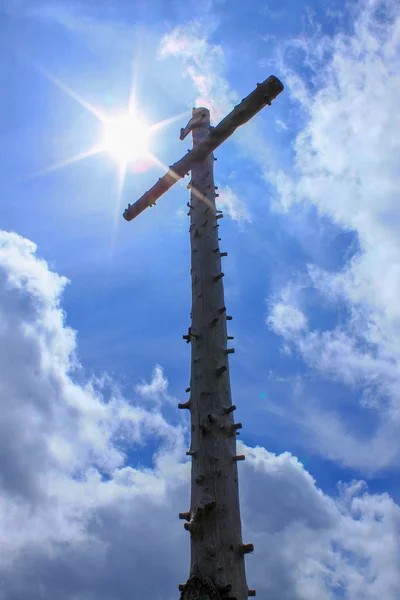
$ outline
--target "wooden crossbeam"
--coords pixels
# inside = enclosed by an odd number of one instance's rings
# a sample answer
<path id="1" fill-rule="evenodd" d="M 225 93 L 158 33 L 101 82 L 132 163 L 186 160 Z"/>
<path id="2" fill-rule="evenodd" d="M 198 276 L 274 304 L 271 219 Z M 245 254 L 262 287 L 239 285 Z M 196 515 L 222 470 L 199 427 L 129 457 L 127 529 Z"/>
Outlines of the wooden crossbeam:
<path id="1" fill-rule="evenodd" d="M 191 171 L 193 164 L 203 160 L 233 134 L 236 129 L 247 122 L 263 108 L 268 105 L 283 91 L 284 87 L 280 80 L 274 76 L 270 76 L 262 83 L 257 85 L 256 89 L 229 113 L 216 127 L 211 129 L 207 137 L 195 148 L 169 167 L 168 172 L 149 190 L 138 200 L 124 211 L 123 216 L 125 220 L 131 221 L 148 207 L 154 205 L 156 201 L 178 181 L 184 177 Z"/>

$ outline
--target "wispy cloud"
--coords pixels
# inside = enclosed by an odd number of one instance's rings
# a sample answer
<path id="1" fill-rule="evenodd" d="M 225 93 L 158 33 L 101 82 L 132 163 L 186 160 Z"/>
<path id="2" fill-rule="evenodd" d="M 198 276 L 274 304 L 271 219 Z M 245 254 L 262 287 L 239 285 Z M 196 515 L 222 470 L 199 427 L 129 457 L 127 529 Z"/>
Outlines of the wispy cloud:
<path id="1" fill-rule="evenodd" d="M 180 67 L 183 77 L 190 79 L 193 85 L 193 103 L 197 106 L 207 106 L 210 110 L 213 123 L 217 123 L 229 113 L 240 100 L 238 93 L 231 87 L 226 77 L 225 55 L 222 46 L 210 41 L 210 32 L 213 28 L 202 22 L 195 21 L 183 26 L 179 26 L 163 37 L 160 43 L 159 52 L 159 59 L 174 58 Z M 240 149 L 241 156 L 248 158 L 263 169 L 273 160 L 274 153 L 271 146 L 256 126 L 251 122 L 234 135 L 233 141 Z M 230 186 L 221 187 L 219 203 L 224 204 L 225 208 L 232 219 L 242 222 L 251 222 L 251 216 L 244 199 L 240 199 Z"/>
<path id="2" fill-rule="evenodd" d="M 358 234 L 359 251 L 340 272 L 328 272 L 316 266 L 310 266 L 304 277 L 306 284 L 319 291 L 321 304 L 347 303 L 348 315 L 334 329 L 326 331 L 294 330 L 276 322 L 277 311 L 283 308 L 278 300 L 271 313 L 270 324 L 286 338 L 291 337 L 308 364 L 359 389 L 361 406 L 378 411 L 376 438 L 386 449 L 385 454 L 375 455 L 376 465 L 386 465 L 397 459 L 400 449 L 392 424 L 399 412 L 400 312 L 397 294 L 400 284 L 399 204 L 400 174 L 397 158 L 400 154 L 400 119 L 395 100 L 400 95 L 399 44 L 400 19 L 394 1 L 370 0 L 357 6 L 358 13 L 352 35 L 341 33 L 332 37 L 299 38 L 296 42 L 301 49 L 316 92 L 306 85 L 300 73 L 287 70 L 289 88 L 303 108 L 306 121 L 295 142 L 295 170 L 291 173 L 267 173 L 278 189 L 281 208 L 289 212 L 294 203 L 316 207 L 320 214 L 331 219 L 338 226 Z M 299 307 L 289 302 L 284 304 L 286 313 L 293 316 Z M 385 436 L 390 436 L 395 451 L 383 443 Z M 307 307 L 303 305 L 304 319 L 307 315 Z"/>
<path id="3" fill-rule="evenodd" d="M 220 189 L 219 190 L 218 207 L 224 210 L 227 215 L 233 220 L 243 223 L 251 223 L 251 218 L 246 205 L 229 186 L 225 186 Z"/>
<path id="4" fill-rule="evenodd" d="M 182 75 L 191 79 L 198 94 L 195 100 L 196 106 L 205 106 L 210 109 L 213 120 L 218 123 L 233 107 L 234 103 L 238 101 L 238 96 L 230 87 L 224 76 L 225 72 L 225 61 L 223 49 L 220 45 L 208 42 L 207 28 L 204 34 L 204 26 L 197 22 L 193 22 L 186 25 L 177 27 L 170 33 L 164 36 L 160 43 L 159 54 L 160 59 L 172 56 L 179 58 L 182 62 Z"/>

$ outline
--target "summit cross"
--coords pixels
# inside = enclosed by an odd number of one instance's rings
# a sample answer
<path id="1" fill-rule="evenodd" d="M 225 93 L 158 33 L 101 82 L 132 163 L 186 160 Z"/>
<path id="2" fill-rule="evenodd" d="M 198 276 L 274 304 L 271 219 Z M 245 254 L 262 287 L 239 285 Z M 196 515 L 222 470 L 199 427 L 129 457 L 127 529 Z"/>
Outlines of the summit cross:
<path id="1" fill-rule="evenodd" d="M 191 325 L 183 337 L 191 346 L 191 368 L 190 385 L 186 390 L 190 398 L 177 406 L 181 409 L 189 409 L 191 418 L 191 445 L 186 454 L 191 457 L 191 502 L 189 511 L 179 513 L 179 518 L 185 521 L 184 527 L 190 533 L 191 549 L 189 581 L 180 585 L 181 600 L 243 600 L 256 595 L 255 590 L 249 589 L 246 580 L 244 556 L 254 550 L 253 544 L 242 542 L 237 463 L 245 459 L 244 455 L 236 455 L 236 437 L 243 424 L 234 422 L 233 415 L 236 406 L 232 404 L 228 358 L 234 351 L 227 343 L 234 338 L 227 334 L 227 322 L 233 318 L 226 313 L 221 258 L 228 254 L 220 251 L 218 230 L 222 212 L 216 208 L 215 200 L 218 196 L 214 182 L 214 160 L 213 151 L 232 135 L 237 128 L 247 122 L 281 93 L 284 87 L 277 77 L 270 76 L 239 104 L 215 127 L 210 127 L 210 111 L 206 108 L 194 108 L 191 119 L 180 135 L 181 141 L 192 132 L 193 149 L 172 165 L 164 176 L 134 204 L 128 206 L 123 215 L 127 221 L 131 221 L 157 200 L 178 181 L 191 172 L 189 209 L 190 227 L 192 298 Z"/>

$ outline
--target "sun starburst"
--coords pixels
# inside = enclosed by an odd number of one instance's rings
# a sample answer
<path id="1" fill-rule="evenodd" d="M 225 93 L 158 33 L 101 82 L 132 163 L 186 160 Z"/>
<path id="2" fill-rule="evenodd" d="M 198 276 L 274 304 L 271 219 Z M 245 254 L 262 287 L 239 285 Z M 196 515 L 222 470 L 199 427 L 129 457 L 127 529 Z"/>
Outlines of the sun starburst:
<path id="1" fill-rule="evenodd" d="M 131 85 L 126 111 L 118 114 L 109 114 L 101 108 L 91 103 L 39 64 L 30 61 L 33 66 L 53 84 L 97 119 L 103 126 L 101 138 L 89 148 L 85 149 L 73 156 L 46 167 L 36 172 L 32 177 L 44 175 L 73 164 L 85 158 L 92 157 L 101 153 L 107 153 L 116 161 L 116 186 L 115 207 L 110 244 L 110 250 L 112 254 L 119 222 L 118 217 L 121 207 L 121 200 L 128 168 L 135 172 L 143 172 L 154 166 L 166 168 L 150 150 L 153 136 L 164 128 L 188 116 L 188 111 L 163 120 L 157 123 L 149 124 L 139 109 L 136 102 L 136 93 L 134 79 Z"/>
<path id="2" fill-rule="evenodd" d="M 138 109 L 135 103 L 135 90 L 132 84 L 126 112 L 115 115 L 108 114 L 103 110 L 88 101 L 40 65 L 34 63 L 35 68 L 62 91 L 100 121 L 103 126 L 103 130 L 101 140 L 90 148 L 38 171 L 35 175 L 42 175 L 67 166 L 82 159 L 102 152 L 106 152 L 115 159 L 118 164 L 118 172 L 125 171 L 128 165 L 145 159 L 148 166 L 154 164 L 153 155 L 149 152 L 152 137 L 163 128 L 187 116 L 186 112 L 150 125 Z"/>

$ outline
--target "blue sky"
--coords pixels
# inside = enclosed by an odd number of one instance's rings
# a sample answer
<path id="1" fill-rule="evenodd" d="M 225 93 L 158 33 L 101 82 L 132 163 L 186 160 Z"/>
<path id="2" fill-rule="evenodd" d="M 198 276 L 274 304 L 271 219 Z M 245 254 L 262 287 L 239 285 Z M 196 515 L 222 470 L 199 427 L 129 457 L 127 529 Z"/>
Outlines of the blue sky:
<path id="1" fill-rule="evenodd" d="M 0 400 L 5 415 L 0 450 L 3 505 L 5 555 L 0 560 L 3 584 L 0 599 L 41 598 L 80 598 L 176 597 L 176 585 L 187 577 L 189 542 L 176 516 L 189 500 L 188 421 L 176 408 L 189 382 L 190 354 L 182 338 L 189 324 L 190 301 L 189 250 L 186 180 L 129 224 L 121 214 L 164 173 L 157 164 L 141 172 L 128 169 L 122 191 L 118 187 L 118 162 L 107 152 L 56 168 L 52 168 L 98 143 L 105 126 L 70 93 L 109 114 L 126 110 L 133 87 L 137 109 L 150 124 L 172 119 L 151 138 L 151 151 L 167 166 L 179 158 L 192 142 L 178 140 L 194 105 L 208 105 L 215 123 L 271 73 L 281 78 L 286 91 L 216 151 L 215 176 L 224 217 L 220 226 L 226 299 L 236 351 L 230 361 L 232 394 L 243 429 L 240 438 L 249 459 L 241 467 L 241 492 L 244 533 L 257 548 L 248 562 L 248 581 L 262 599 L 398 599 L 400 550 L 399 421 L 400 314 L 397 301 L 400 282 L 399 209 L 399 20 L 392 0 L 238 3 L 225 0 L 129 2 L 3 0 L 0 10 L 1 63 L 0 248 L 0 373 Z M 151 561 L 157 561 L 159 578 L 151 577 Z M 177 560 L 172 561 L 167 545 L 173 545 Z M 143 552 L 134 540 L 147 539 Z M 28 517 L 30 533 L 21 525 Z"/>

